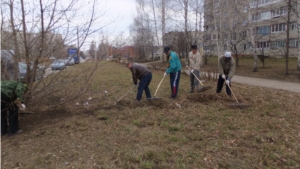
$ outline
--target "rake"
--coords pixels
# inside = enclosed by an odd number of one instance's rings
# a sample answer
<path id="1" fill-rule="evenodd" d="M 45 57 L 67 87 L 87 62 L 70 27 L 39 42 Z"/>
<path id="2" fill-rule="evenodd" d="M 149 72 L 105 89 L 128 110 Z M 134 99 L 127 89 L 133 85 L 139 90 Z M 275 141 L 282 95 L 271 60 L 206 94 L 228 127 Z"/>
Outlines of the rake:
<path id="1" fill-rule="evenodd" d="M 190 68 L 189 70 L 199 82 L 200 83 L 202 87 L 199 89 L 197 90 L 200 92 L 202 92 L 210 89 L 212 87 L 210 86 L 204 86 L 203 84 L 197 76 L 192 72 L 191 72 Z"/>
<path id="2" fill-rule="evenodd" d="M 249 107 L 249 105 L 240 103 L 237 99 L 233 91 L 230 86 L 231 85 L 228 85 L 226 84 L 230 90 L 234 97 L 236 101 L 236 103 L 228 105 L 233 108 L 244 108 Z"/>
<path id="3" fill-rule="evenodd" d="M 147 98 L 147 100 L 160 100 L 163 98 L 160 98 L 156 97 L 157 92 L 159 88 L 165 77 L 164 75 L 158 86 L 153 97 L 151 98 Z"/>
<path id="4" fill-rule="evenodd" d="M 133 87 L 125 94 L 120 98 L 116 101 L 118 102 L 114 102 L 116 103 L 113 105 L 115 105 L 122 99 L 127 95 L 134 89 L 139 85 L 136 85 Z"/>

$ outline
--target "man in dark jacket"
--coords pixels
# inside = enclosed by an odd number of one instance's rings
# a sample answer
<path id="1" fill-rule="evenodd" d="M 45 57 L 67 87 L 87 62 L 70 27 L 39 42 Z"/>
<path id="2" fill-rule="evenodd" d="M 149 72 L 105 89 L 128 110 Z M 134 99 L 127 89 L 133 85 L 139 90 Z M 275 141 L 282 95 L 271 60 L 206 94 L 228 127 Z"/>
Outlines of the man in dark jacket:
<path id="1" fill-rule="evenodd" d="M 142 97 L 143 90 L 145 90 L 146 97 L 149 99 L 151 98 L 151 94 L 148 86 L 149 86 L 150 83 L 152 79 L 152 74 L 150 70 L 148 68 L 141 64 L 135 63 L 127 63 L 127 68 L 129 68 L 132 73 L 132 76 L 134 85 L 138 85 L 138 91 L 137 95 L 136 100 L 140 101 Z M 140 80 L 139 85 L 137 82 L 138 78 Z"/>
<path id="2" fill-rule="evenodd" d="M 10 135 L 17 134 L 22 132 L 22 130 L 19 130 L 18 117 L 18 107 L 15 102 L 18 98 L 21 102 L 22 109 L 26 108 L 25 107 L 24 102 L 24 95 L 27 90 L 28 90 L 26 85 L 20 82 L 12 81 L 1 81 L 1 136 L 2 136 L 8 133 Z M 9 113 L 8 116 L 8 122 L 7 119 L 7 112 Z"/>
<path id="3" fill-rule="evenodd" d="M 229 87 L 228 88 L 229 84 L 231 87 L 231 80 L 235 72 L 235 60 L 232 58 L 231 53 L 232 52 L 225 52 L 224 56 L 221 56 L 218 61 L 219 78 L 218 79 L 217 89 L 216 92 L 219 93 L 220 93 L 223 87 L 224 81 L 226 82 L 226 91 L 227 95 L 231 96 L 231 91 Z"/>

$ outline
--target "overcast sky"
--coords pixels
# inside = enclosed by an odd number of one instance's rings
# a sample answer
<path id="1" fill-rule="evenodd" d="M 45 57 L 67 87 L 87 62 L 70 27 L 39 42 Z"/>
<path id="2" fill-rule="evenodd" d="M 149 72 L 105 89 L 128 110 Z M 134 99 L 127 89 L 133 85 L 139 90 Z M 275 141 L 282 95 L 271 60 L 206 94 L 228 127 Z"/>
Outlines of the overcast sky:
<path id="1" fill-rule="evenodd" d="M 111 39 L 114 36 L 118 35 L 124 31 L 124 35 L 129 36 L 129 26 L 133 23 L 133 19 L 136 14 L 136 1 L 134 0 L 102 0 L 102 2 L 105 2 L 104 7 L 101 7 L 102 10 L 105 10 L 104 15 L 104 17 L 108 20 L 116 20 L 113 23 L 107 26 L 103 29 L 104 33 L 105 34 L 110 36 Z M 95 33 L 97 34 L 92 35 L 91 40 L 98 41 L 100 36 L 100 33 Z"/>

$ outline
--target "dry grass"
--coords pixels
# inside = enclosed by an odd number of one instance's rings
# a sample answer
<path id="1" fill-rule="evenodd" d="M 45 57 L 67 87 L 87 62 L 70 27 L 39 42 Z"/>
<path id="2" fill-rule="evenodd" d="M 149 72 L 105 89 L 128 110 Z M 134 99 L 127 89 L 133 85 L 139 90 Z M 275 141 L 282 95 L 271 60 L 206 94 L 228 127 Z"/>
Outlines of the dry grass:
<path id="1" fill-rule="evenodd" d="M 289 73 L 290 74 L 286 75 L 286 67 L 285 58 L 266 58 L 265 61 L 265 68 L 259 60 L 258 67 L 258 72 L 253 72 L 253 68 L 254 62 L 252 57 L 241 57 L 239 60 L 239 67 L 236 67 L 236 75 L 264 78 L 271 79 L 281 80 L 300 83 L 300 71 L 297 71 L 297 62 L 298 62 L 297 58 L 289 58 Z M 217 69 L 217 58 L 215 57 L 210 57 L 207 65 L 203 65 L 201 68 L 202 71 L 212 70 Z"/>
<path id="2" fill-rule="evenodd" d="M 99 68 L 93 78 L 93 84 L 87 94 L 67 105 L 41 111 L 21 116 L 20 127 L 26 131 L 22 134 L 11 137 L 6 136 L 2 138 L 1 162 L 1 168 L 79 168 L 89 168 L 93 169 L 100 168 L 140 168 L 145 169 L 188 168 L 300 168 L 300 162 L 300 118 L 299 114 L 300 94 L 277 90 L 258 87 L 239 88 L 233 87 L 234 92 L 241 103 L 252 105 L 246 109 L 230 109 L 227 105 L 235 103 L 234 99 L 226 96 L 224 91 L 217 95 L 215 91 L 216 82 L 210 81 L 204 83 L 208 86 L 212 86 L 211 90 L 201 93 L 189 94 L 189 77 L 182 75 L 180 83 L 179 96 L 176 100 L 169 99 L 170 94 L 169 79 L 164 80 L 158 92 L 157 96 L 164 99 L 150 102 L 145 100 L 138 103 L 134 101 L 135 92 L 130 93 L 116 105 L 112 105 L 132 87 L 131 73 L 127 68 L 116 63 L 109 63 Z M 153 95 L 164 73 L 153 69 L 153 77 L 150 87 Z M 57 93 L 55 99 L 60 98 L 61 94 Z M 83 106 L 84 102 L 89 102 L 89 106 Z M 87 100 L 90 96 L 93 100 Z M 80 105 L 76 106 L 77 101 Z M 47 99 L 51 102 L 51 98 Z"/>

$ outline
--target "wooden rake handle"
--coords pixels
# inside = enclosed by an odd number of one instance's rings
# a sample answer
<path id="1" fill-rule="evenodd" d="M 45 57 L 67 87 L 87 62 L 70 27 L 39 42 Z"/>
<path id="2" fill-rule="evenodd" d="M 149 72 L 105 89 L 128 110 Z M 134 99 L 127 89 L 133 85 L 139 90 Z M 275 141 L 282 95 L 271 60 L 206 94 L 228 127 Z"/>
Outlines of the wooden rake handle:
<path id="1" fill-rule="evenodd" d="M 155 97 L 160 86 L 165 77 L 164 75 L 158 86 L 155 92 L 154 97 Z"/>
<path id="2" fill-rule="evenodd" d="M 194 76 L 199 82 L 201 85 L 201 86 L 205 86 L 203 84 L 197 77 L 193 72 L 191 72 L 191 71 L 188 67 L 189 70 Z"/>
<path id="3" fill-rule="evenodd" d="M 118 102 L 123 98 L 137 86 L 138 85 L 135 86 L 128 91 L 128 92 L 119 99 L 118 99 L 117 103 Z"/>
<path id="4" fill-rule="evenodd" d="M 235 99 L 237 103 L 239 103 L 235 95 L 230 86 L 230 85 L 225 84 L 229 87 L 229 88 Z"/>

